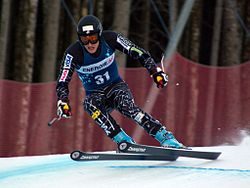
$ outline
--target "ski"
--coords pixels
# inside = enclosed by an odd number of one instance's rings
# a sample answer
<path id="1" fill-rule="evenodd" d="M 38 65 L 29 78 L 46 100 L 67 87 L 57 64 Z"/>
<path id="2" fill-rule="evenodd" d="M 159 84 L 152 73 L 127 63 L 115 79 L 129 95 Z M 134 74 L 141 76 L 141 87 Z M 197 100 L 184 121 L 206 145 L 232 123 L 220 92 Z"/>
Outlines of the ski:
<path id="1" fill-rule="evenodd" d="M 131 154 L 125 153 L 127 154 L 121 153 L 103 153 L 87 152 L 77 151 L 73 151 L 70 155 L 71 159 L 75 161 L 87 161 L 114 160 L 141 160 L 160 161 L 175 161 L 178 157 L 179 156 L 163 155 L 157 155 L 139 154 Z"/>
<path id="2" fill-rule="evenodd" d="M 130 153 L 145 154 L 160 155 L 164 156 L 167 155 L 171 156 L 175 156 L 179 157 L 179 156 L 183 157 L 198 158 L 202 159 L 215 160 L 220 156 L 221 152 L 200 151 L 198 151 L 182 149 L 167 148 L 151 146 L 146 145 L 134 144 L 125 142 L 121 142 L 118 146 L 118 150 L 123 153 Z"/>

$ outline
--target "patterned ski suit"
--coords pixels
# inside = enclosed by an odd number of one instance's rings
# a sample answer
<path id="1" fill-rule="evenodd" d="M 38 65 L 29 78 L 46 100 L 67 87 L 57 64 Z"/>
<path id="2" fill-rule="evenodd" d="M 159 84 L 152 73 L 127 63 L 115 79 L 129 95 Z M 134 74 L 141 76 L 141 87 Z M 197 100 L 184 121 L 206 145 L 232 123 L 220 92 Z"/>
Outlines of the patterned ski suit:
<path id="1" fill-rule="evenodd" d="M 67 48 L 65 52 L 61 67 L 60 73 L 58 79 L 56 88 L 58 99 L 67 100 L 69 93 L 68 85 L 72 77 L 74 71 L 76 71 L 81 81 L 86 92 L 86 97 L 83 104 L 86 111 L 105 132 L 108 137 L 112 138 L 118 134 L 121 130 L 120 126 L 115 121 L 110 114 L 112 110 L 116 109 L 125 116 L 132 119 L 146 130 L 150 135 L 154 137 L 157 131 L 162 127 L 163 127 L 161 123 L 148 114 L 142 111 L 139 107 L 135 105 L 134 99 L 126 83 L 122 79 L 119 74 L 115 57 L 115 50 L 118 50 L 139 61 L 149 72 L 156 68 L 155 62 L 151 57 L 149 53 L 139 47 L 123 36 L 113 31 L 104 31 L 100 39 L 100 44 L 96 53 L 90 55 L 78 40 Z"/>

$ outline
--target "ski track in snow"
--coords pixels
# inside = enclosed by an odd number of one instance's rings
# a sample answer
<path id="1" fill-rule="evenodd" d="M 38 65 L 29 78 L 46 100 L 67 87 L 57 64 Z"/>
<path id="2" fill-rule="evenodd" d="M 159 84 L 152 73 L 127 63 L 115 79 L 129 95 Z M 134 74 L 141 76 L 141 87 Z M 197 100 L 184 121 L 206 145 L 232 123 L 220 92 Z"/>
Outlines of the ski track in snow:
<path id="1" fill-rule="evenodd" d="M 196 159 L 180 157 L 175 162 L 151 161 L 106 161 L 76 162 L 71 160 L 69 154 L 41 156 L 25 157 L 0 158 L 0 188 L 64 188 L 75 187 L 108 188 L 116 186 L 120 188 L 135 187 L 151 188 L 161 186 L 161 187 L 188 188 L 194 188 L 198 187 L 207 188 L 227 188 L 231 187 L 250 188 L 250 139 L 249 137 L 244 140 L 243 144 L 236 146 L 224 146 L 201 148 L 194 148 L 200 150 L 223 151 L 218 160 L 213 161 L 200 159 Z"/>

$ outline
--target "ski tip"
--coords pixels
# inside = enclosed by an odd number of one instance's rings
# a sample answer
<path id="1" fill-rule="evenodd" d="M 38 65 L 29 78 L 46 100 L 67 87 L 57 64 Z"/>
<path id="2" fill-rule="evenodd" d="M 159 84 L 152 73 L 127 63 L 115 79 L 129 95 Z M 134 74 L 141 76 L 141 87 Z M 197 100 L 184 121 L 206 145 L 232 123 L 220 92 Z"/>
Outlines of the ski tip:
<path id="1" fill-rule="evenodd" d="M 82 152 L 78 150 L 74 150 L 76 151 L 71 152 L 70 157 L 72 160 L 76 160 L 80 158 L 81 156 L 81 154 Z"/>
<path id="2" fill-rule="evenodd" d="M 125 141 L 122 142 L 118 144 L 118 149 L 119 151 L 123 151 L 127 149 L 129 145 L 129 143 Z"/>

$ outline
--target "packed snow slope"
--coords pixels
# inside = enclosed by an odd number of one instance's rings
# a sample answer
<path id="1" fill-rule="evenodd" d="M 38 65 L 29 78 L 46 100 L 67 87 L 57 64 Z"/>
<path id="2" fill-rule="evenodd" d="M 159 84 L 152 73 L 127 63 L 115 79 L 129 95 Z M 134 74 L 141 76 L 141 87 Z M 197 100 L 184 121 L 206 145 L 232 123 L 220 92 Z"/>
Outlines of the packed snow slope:
<path id="1" fill-rule="evenodd" d="M 175 162 L 145 161 L 111 161 L 77 162 L 71 160 L 68 154 L 44 156 L 5 158 L 0 158 L 0 188 L 65 188 L 74 187 L 97 188 L 109 188 L 113 187 L 126 188 L 134 188 L 138 187 L 147 188 L 165 187 L 174 188 L 194 188 L 198 187 L 207 188 L 229 188 L 233 187 L 246 188 L 250 188 L 250 139 L 248 136 L 239 146 L 224 146 L 200 148 L 192 148 L 198 150 L 222 151 L 222 154 L 218 160 L 213 161 L 180 157 Z"/>

